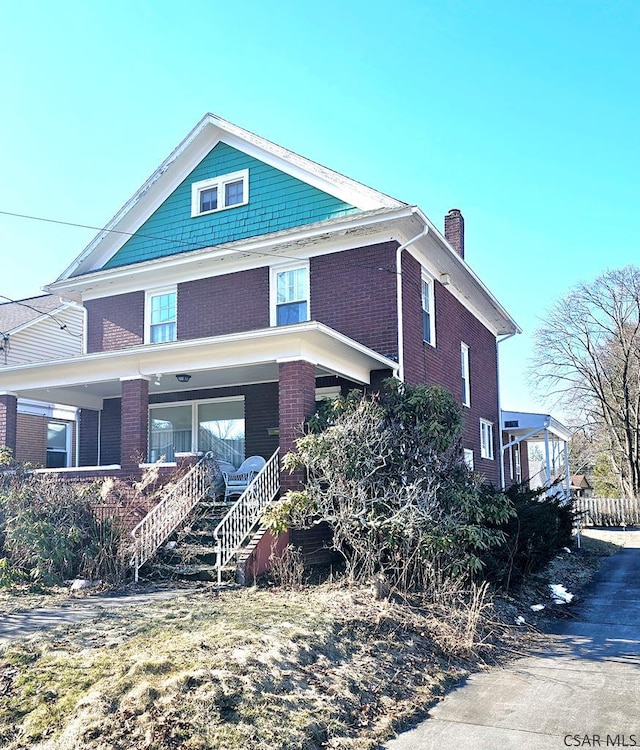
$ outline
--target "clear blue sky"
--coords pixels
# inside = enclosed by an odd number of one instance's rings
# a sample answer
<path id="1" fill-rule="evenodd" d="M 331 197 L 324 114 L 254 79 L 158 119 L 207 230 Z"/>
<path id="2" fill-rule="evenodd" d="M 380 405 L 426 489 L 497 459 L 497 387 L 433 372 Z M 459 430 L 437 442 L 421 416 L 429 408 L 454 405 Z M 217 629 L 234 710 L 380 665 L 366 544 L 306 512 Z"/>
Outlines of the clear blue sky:
<path id="1" fill-rule="evenodd" d="M 503 407 L 534 411 L 546 405 L 530 393 L 525 375 L 533 334 L 548 307 L 570 287 L 607 269 L 638 261 L 640 90 L 640 1 L 540 0 L 533 2 L 452 1 L 344 2 L 220 2 L 112 1 L 108 3 L 0 0 L 0 69 L 2 77 L 0 119 L 0 209 L 102 227 L 208 110 L 319 162 L 421 208 L 439 227 L 448 208 L 459 207 L 465 216 L 467 260 L 526 332 L 501 345 Z M 0 293 L 14 298 L 32 295 L 59 275 L 91 238 L 94 232 L 0 216 Z"/>

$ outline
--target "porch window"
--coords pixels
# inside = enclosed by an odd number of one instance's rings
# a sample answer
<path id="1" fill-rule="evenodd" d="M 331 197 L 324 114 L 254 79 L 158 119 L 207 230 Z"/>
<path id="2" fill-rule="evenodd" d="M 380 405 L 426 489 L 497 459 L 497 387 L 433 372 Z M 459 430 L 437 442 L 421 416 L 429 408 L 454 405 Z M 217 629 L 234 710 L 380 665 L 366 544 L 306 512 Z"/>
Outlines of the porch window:
<path id="1" fill-rule="evenodd" d="M 150 343 L 159 343 L 173 341 L 177 339 L 176 312 L 176 290 L 165 290 L 147 294 L 146 316 L 147 322 L 147 335 L 146 340 Z"/>
<path id="2" fill-rule="evenodd" d="M 244 442 L 245 438 L 244 405 L 243 401 L 229 401 L 225 402 L 210 402 L 197 405 L 198 433 L 198 451 L 213 451 L 217 458 L 231 463 L 237 466 L 244 460 L 245 454 Z"/>
<path id="3" fill-rule="evenodd" d="M 71 437 L 70 425 L 65 423 L 49 422 L 47 426 L 46 468 L 63 468 L 69 466 L 69 460 Z"/>
<path id="4" fill-rule="evenodd" d="M 218 459 L 230 462 L 237 466 L 245 459 L 245 437 L 244 398 L 240 398 L 222 399 L 166 405 L 151 406 L 149 412 L 149 461 L 154 462 L 163 459 L 168 462 L 174 462 L 176 452 L 212 451 Z"/>
<path id="5" fill-rule="evenodd" d="M 272 297 L 274 304 L 272 311 L 272 324 L 279 326 L 293 324 L 309 320 L 309 268 L 307 264 L 299 267 L 280 269 L 275 269 L 272 274 Z"/>

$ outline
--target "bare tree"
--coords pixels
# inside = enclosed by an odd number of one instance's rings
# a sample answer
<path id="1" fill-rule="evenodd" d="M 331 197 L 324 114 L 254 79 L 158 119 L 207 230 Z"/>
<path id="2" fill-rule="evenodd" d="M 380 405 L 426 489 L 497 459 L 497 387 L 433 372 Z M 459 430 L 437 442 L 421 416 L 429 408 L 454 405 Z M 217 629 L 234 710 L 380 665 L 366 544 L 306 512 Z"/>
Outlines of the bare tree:
<path id="1" fill-rule="evenodd" d="M 640 496 L 640 269 L 634 265 L 620 269 L 607 271 L 590 283 L 579 285 L 553 307 L 544 327 L 536 332 L 536 352 L 534 360 L 534 377 L 538 384 L 557 396 L 583 421 L 584 425 L 604 435 L 613 469 L 619 480 L 621 490 L 625 495 Z"/>

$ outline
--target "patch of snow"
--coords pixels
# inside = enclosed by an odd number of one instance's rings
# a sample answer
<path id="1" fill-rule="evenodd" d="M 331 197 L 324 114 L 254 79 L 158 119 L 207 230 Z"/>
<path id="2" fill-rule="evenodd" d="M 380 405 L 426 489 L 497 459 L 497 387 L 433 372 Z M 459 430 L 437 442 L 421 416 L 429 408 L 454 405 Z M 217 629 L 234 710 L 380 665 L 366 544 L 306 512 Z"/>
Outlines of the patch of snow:
<path id="1" fill-rule="evenodd" d="M 574 597 L 573 593 L 568 592 L 564 586 L 560 584 L 550 584 L 549 587 L 551 591 L 553 599 L 555 604 L 567 604 L 571 602 Z"/>
<path id="2" fill-rule="evenodd" d="M 521 616 L 519 616 L 515 619 L 515 623 L 518 625 L 522 625 L 526 624 L 526 620 Z"/>
<path id="3" fill-rule="evenodd" d="M 540 611 L 546 608 L 544 604 L 533 604 L 535 605 L 531 605 L 530 609 L 533 611 Z"/>
<path id="4" fill-rule="evenodd" d="M 571 554 L 571 552 L 570 548 L 566 547 L 564 547 L 562 548 L 564 552 Z"/>
<path id="5" fill-rule="evenodd" d="M 102 584 L 102 580 L 93 581 L 86 579 L 76 579 L 72 581 L 70 589 L 72 591 L 76 591 L 96 587 Z"/>

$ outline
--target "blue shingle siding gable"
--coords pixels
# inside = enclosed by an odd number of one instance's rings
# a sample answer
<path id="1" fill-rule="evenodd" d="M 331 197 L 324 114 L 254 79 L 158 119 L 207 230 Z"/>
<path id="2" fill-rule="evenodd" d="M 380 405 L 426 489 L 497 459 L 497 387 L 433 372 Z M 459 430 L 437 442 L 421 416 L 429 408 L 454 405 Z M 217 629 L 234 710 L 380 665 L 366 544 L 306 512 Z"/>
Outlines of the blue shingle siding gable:
<path id="1" fill-rule="evenodd" d="M 212 246 L 300 226 L 343 215 L 358 212 L 357 208 L 338 199 L 220 141 L 138 230 L 102 268 L 106 269 L 159 258 L 200 248 Z M 249 204 L 191 218 L 191 185 L 196 182 L 239 171 L 249 169 Z"/>

